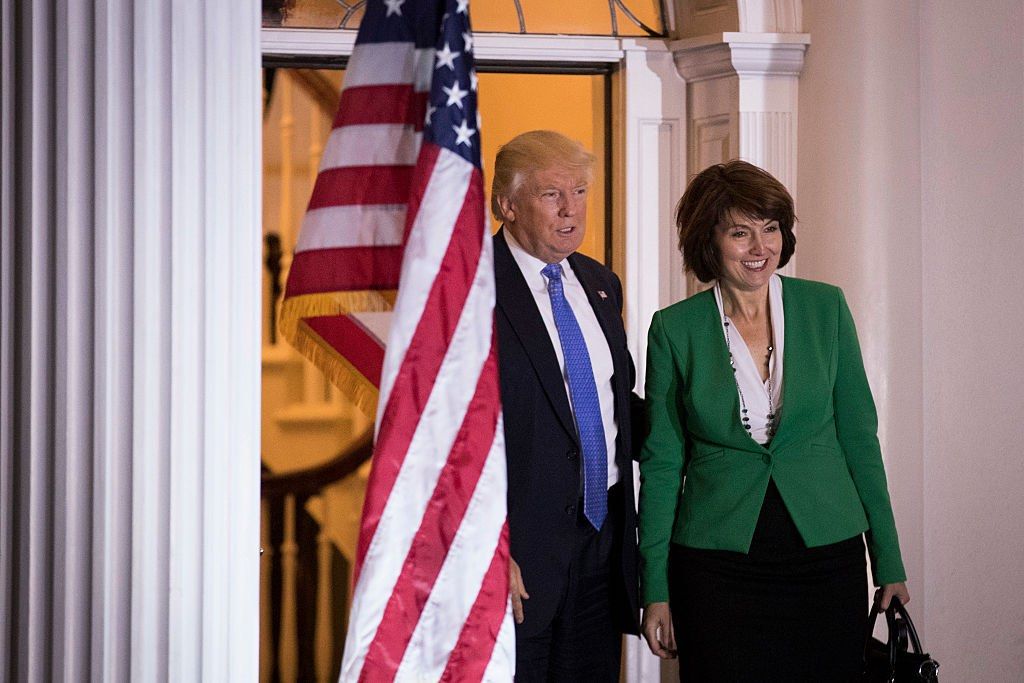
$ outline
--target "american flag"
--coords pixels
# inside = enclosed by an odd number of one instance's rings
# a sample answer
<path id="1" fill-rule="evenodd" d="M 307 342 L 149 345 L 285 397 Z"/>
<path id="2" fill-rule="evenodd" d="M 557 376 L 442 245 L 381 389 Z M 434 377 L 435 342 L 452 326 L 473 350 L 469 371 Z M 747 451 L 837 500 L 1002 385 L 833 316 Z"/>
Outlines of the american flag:
<path id="1" fill-rule="evenodd" d="M 492 246 L 485 213 L 473 45 L 467 0 L 370 0 L 346 74 L 340 105 L 297 245 L 282 311 L 282 331 L 364 407 L 377 405 L 376 442 L 356 558 L 354 595 L 341 673 L 341 681 L 427 680 L 511 680 L 514 669 L 514 635 L 508 596 L 508 544 L 505 455 L 497 369 Z M 394 303 L 389 325 L 380 318 Z"/>

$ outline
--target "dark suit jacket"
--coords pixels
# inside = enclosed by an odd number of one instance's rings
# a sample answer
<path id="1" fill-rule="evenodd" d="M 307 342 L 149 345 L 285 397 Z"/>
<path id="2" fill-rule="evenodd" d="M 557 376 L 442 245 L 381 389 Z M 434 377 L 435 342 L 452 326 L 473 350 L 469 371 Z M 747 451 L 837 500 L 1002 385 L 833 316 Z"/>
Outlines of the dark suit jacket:
<path id="1" fill-rule="evenodd" d="M 566 583 L 574 543 L 581 472 L 580 446 L 556 353 L 533 296 L 506 243 L 502 229 L 494 237 L 499 365 L 509 478 L 508 501 L 512 556 L 520 566 L 529 599 L 524 601 L 525 621 L 519 628 L 521 633 L 534 633 L 546 627 L 553 619 Z M 621 317 L 622 297 L 620 280 L 599 262 L 578 253 L 567 259 L 586 292 L 609 345 L 613 362 L 613 383 L 617 427 L 616 456 L 623 495 L 616 502 L 624 525 L 613 552 L 613 611 L 623 632 L 638 633 L 638 588 L 631 427 L 631 399 L 635 376 Z"/>

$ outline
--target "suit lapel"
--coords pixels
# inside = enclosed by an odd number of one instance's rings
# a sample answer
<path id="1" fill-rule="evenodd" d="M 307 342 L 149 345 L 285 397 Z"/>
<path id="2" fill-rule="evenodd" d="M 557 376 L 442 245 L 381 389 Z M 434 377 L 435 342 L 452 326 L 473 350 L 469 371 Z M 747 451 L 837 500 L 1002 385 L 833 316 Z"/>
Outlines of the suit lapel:
<path id="1" fill-rule="evenodd" d="M 501 228 L 494 238 L 494 247 L 497 306 L 508 320 L 513 331 L 526 351 L 531 364 L 559 419 L 568 433 L 578 440 L 577 433 L 566 393 L 563 377 L 549 334 L 527 283 L 509 249 Z"/>
<path id="2" fill-rule="evenodd" d="M 594 281 L 593 275 L 584 265 L 583 261 L 574 254 L 568 257 L 568 261 L 585 292 L 601 328 L 610 350 L 613 362 L 613 381 L 616 397 L 623 394 L 627 371 L 623 364 L 624 359 L 614 351 L 620 346 L 622 340 L 615 338 L 615 330 L 623 328 L 620 320 L 616 320 L 619 316 L 619 311 L 615 301 L 609 297 L 609 293 L 598 288 L 598 283 Z"/>
<path id="3" fill-rule="evenodd" d="M 612 298 L 614 293 L 599 289 L 601 285 L 585 261 L 574 254 L 568 257 L 568 261 L 585 292 L 601 328 L 611 354 L 613 374 L 612 379 L 613 397 L 619 437 L 629 439 L 629 431 L 623 432 L 623 426 L 630 418 L 629 396 L 632 390 L 628 356 L 619 350 L 627 348 L 618 301 Z M 629 466 L 623 459 L 629 457 L 627 448 L 621 445 L 616 450 L 616 459 L 620 466 Z"/>

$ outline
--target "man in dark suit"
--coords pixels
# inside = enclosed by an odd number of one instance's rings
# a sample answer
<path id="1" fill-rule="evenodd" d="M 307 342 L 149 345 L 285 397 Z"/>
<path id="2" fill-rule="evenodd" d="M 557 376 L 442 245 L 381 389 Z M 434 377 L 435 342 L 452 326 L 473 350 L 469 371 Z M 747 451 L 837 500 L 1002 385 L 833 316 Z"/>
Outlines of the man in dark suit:
<path id="1" fill-rule="evenodd" d="M 607 267 L 577 252 L 585 233 L 587 188 L 592 176 L 593 156 L 578 143 L 551 131 L 533 131 L 516 137 L 498 151 L 492 193 L 492 210 L 504 226 L 494 237 L 499 357 L 509 481 L 508 502 L 511 539 L 510 590 L 516 622 L 517 681 L 619 681 L 622 633 L 638 633 L 637 562 L 630 415 L 634 371 L 621 318 L 622 296 L 620 281 Z"/>

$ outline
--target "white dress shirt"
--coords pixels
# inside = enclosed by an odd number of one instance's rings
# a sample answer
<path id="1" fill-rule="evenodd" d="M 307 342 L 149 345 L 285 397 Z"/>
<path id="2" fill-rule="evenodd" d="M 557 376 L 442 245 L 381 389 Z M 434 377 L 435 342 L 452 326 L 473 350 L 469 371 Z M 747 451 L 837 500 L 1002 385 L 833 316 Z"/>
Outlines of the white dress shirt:
<path id="1" fill-rule="evenodd" d="M 615 460 L 617 429 L 612 381 L 613 371 L 612 356 L 605 336 L 585 291 L 567 259 L 560 262 L 562 269 L 563 292 L 582 331 L 590 358 L 597 390 L 608 455 L 608 487 L 618 482 L 619 475 Z M 512 255 L 524 277 L 537 305 L 553 346 L 560 367 L 567 396 L 572 410 L 572 403 L 563 353 L 554 319 L 549 295 L 547 289 L 547 279 L 541 272 L 548 264 L 526 252 L 506 226 L 504 234 Z"/>
<path id="2" fill-rule="evenodd" d="M 781 278 L 774 273 L 769 281 L 769 303 L 772 326 L 773 350 L 770 358 L 768 380 L 762 382 L 759 368 L 735 324 L 731 322 L 727 331 L 724 322 L 728 319 L 724 311 L 720 284 L 716 281 L 713 289 L 722 327 L 723 335 L 727 335 L 736 369 L 734 374 L 739 391 L 743 395 L 739 405 L 742 412 L 744 402 L 748 411 L 744 416 L 741 412 L 739 418 L 748 417 L 751 428 L 749 432 L 752 439 L 763 446 L 772 438 L 768 431 L 768 415 L 771 408 L 775 415 L 775 426 L 777 427 L 782 405 L 784 325 L 784 315 Z M 769 389 L 771 398 L 769 403 Z"/>

